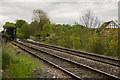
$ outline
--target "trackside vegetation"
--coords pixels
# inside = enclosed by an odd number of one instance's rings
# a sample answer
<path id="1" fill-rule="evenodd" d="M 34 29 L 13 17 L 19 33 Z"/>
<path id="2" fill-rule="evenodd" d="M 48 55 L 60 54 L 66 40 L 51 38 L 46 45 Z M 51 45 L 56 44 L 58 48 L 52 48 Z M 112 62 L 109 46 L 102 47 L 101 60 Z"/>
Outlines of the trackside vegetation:
<path id="1" fill-rule="evenodd" d="M 8 44 L 4 44 L 2 48 L 2 71 L 3 69 L 2 73 L 3 79 L 6 78 L 30 78 L 32 74 L 34 68 L 39 68 L 41 66 L 40 63 L 39 61 L 38 63 L 38 59 L 35 59 L 35 62 L 33 58 L 32 60 L 32 56 L 28 56 L 27 54 L 27 56 L 19 52 L 17 52 L 18 50 L 17 51 L 18 47 L 17 46 L 13 47 L 9 44 L 7 43 Z"/>
<path id="2" fill-rule="evenodd" d="M 98 31 L 102 30 L 100 28 L 100 24 L 98 18 L 93 16 L 90 11 L 86 13 L 82 16 L 82 20 L 87 22 L 83 22 L 85 25 L 80 24 L 76 22 L 72 25 L 66 24 L 56 24 L 51 21 L 50 20 L 46 12 L 43 11 L 39 9 L 33 11 L 33 16 L 32 21 L 29 25 L 25 20 L 16 20 L 16 23 L 12 23 L 14 24 L 8 22 L 4 25 L 4 29 L 9 25 L 17 28 L 17 38 L 24 39 L 31 39 L 35 41 L 42 42 L 48 44 L 56 45 L 59 46 L 72 49 L 80 50 L 88 52 L 90 52 L 98 54 L 110 56 L 114 57 L 118 57 L 119 50 L 118 45 L 119 44 L 118 42 L 120 38 L 118 38 L 118 29 L 117 27 L 115 31 L 115 35 L 106 35 L 103 41 L 103 37 L 100 36 L 101 33 Z M 92 16 L 93 21 L 87 20 L 90 15 L 91 18 Z M 95 26 L 98 26 L 96 29 Z M 90 21 L 90 22 L 88 22 L 86 21 Z M 90 27 L 93 26 L 95 27 Z M 86 16 L 87 14 L 88 16 Z"/>

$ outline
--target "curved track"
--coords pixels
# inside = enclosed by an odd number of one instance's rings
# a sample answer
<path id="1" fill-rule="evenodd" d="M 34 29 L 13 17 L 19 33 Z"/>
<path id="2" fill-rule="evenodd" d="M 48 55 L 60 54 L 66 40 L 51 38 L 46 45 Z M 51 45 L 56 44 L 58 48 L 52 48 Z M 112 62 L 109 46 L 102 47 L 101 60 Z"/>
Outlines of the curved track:
<path id="1" fill-rule="evenodd" d="M 39 53 L 36 53 L 36 50 L 40 52 L 45 53 L 41 56 L 47 56 L 43 58 L 40 59 L 42 59 L 47 62 L 48 62 L 53 65 L 67 73 L 74 77 L 78 79 L 79 77 L 79 79 L 85 78 L 93 78 L 96 76 L 96 77 L 101 78 L 111 78 L 108 80 L 113 79 L 119 79 L 117 76 L 111 75 L 107 73 L 101 71 L 90 67 L 76 62 L 68 59 L 66 58 L 61 57 L 50 53 L 39 49 L 37 49 L 31 46 L 27 45 L 23 42 L 22 43 L 20 42 L 14 43 L 16 42 L 11 42 L 14 44 L 19 47 L 35 56 L 40 58 L 40 57 Z M 81 77 L 80 72 L 81 72 L 83 71 L 79 71 L 81 70 L 86 71 L 82 73 L 86 73 L 87 76 L 88 77 L 82 76 L 82 78 Z M 66 68 L 66 67 L 70 65 L 70 68 Z M 60 64 L 56 62 L 58 62 L 63 62 Z M 52 57 L 50 58 L 48 60 L 48 57 Z M 93 73 L 91 74 L 87 74 L 88 73 Z M 31 50 L 32 48 L 33 52 Z M 95 75 L 97 74 L 98 76 Z M 94 77 L 93 76 L 94 74 Z"/>
<path id="2" fill-rule="evenodd" d="M 25 42 L 29 43 L 43 47 L 55 50 L 63 52 L 74 55 L 78 56 L 89 59 L 93 60 L 104 63 L 109 64 L 115 66 L 120 67 L 120 60 L 113 58 L 101 55 L 91 53 L 83 52 L 75 50 L 73 50 L 65 48 L 55 46 L 51 45 L 50 45 L 39 43 L 28 41 L 26 41 L 22 40 Z"/>

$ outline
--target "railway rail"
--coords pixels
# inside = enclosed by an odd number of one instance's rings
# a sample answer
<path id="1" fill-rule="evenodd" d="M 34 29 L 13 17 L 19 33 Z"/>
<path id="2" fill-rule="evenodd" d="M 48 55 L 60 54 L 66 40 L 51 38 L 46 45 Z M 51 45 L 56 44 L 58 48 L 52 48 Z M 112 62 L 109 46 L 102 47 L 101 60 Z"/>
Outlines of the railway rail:
<path id="1" fill-rule="evenodd" d="M 47 62 L 55 66 L 65 72 L 78 79 L 79 77 L 79 79 L 86 78 L 101 78 L 108 79 L 109 77 L 109 80 L 116 79 L 116 80 L 120 78 L 119 77 L 109 74 L 105 72 L 103 72 L 97 69 L 95 69 L 91 67 L 84 65 L 68 59 L 66 58 L 64 58 L 60 56 L 53 54 L 50 53 L 46 51 L 36 48 L 32 46 L 27 45 L 25 42 L 12 42 L 13 44 L 30 53 L 37 57 L 42 59 Z M 43 57 L 40 57 L 41 56 Z"/>
<path id="2" fill-rule="evenodd" d="M 33 44 L 43 47 L 55 50 L 63 52 L 70 54 L 75 55 L 89 59 L 101 62 L 115 66 L 120 67 L 120 60 L 118 59 L 105 56 L 91 53 L 83 52 L 76 50 L 69 49 L 55 46 L 51 45 L 44 44 L 35 42 L 27 41 L 22 40 L 22 41 Z"/>
<path id="3" fill-rule="evenodd" d="M 86 65 L 91 67 L 102 71 L 108 73 L 112 75 L 119 76 L 120 74 L 120 70 L 119 72 L 120 67 L 119 64 L 119 60 L 109 57 L 100 55 L 96 55 L 98 56 L 96 57 L 87 55 L 83 55 L 83 52 L 81 57 L 81 53 L 77 53 L 70 51 L 69 52 L 69 48 L 67 52 L 67 50 L 63 50 L 52 47 L 50 46 L 52 45 L 47 45 L 46 47 L 46 44 L 42 44 L 41 46 L 41 43 L 37 43 L 28 41 L 22 41 L 25 42 L 30 45 L 33 44 L 34 44 L 34 47 L 39 48 L 45 51 L 47 51 L 62 57 L 67 58 L 70 60 L 72 60 L 79 63 Z M 87 54 L 91 54 L 93 53 L 89 53 Z M 60 48 L 59 46 L 58 48 Z M 100 59 L 99 57 L 100 56 Z M 101 58 L 102 57 L 104 58 Z"/>

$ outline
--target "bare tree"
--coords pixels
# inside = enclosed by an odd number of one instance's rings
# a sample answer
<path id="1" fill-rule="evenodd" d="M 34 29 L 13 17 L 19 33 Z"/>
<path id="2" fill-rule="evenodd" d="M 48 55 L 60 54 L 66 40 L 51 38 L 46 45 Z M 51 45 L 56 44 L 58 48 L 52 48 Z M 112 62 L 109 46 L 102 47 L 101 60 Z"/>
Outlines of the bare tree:
<path id="1" fill-rule="evenodd" d="M 87 27 L 91 27 L 92 28 L 96 27 L 100 27 L 101 21 L 97 18 L 99 17 L 94 16 L 94 14 L 91 10 L 87 10 L 83 12 L 82 11 L 82 16 L 80 17 L 80 21 L 82 24 L 83 25 Z"/>
<path id="2" fill-rule="evenodd" d="M 33 21 L 35 21 L 39 22 L 41 26 L 42 26 L 48 23 L 49 21 L 50 23 L 47 13 L 40 9 L 36 9 L 38 10 L 34 10 L 33 13 Z"/>

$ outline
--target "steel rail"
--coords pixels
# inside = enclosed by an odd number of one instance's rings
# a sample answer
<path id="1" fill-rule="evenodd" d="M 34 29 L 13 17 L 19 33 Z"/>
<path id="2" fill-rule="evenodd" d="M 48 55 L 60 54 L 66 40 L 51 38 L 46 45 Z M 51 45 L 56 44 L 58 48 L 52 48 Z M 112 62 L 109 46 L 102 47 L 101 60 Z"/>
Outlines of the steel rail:
<path id="1" fill-rule="evenodd" d="M 120 79 L 118 76 L 115 76 L 105 72 L 101 71 L 97 69 L 95 69 L 91 67 L 81 64 L 71 60 L 58 56 L 54 54 L 52 54 L 46 51 L 40 50 L 42 49 L 37 49 L 31 46 L 30 48 L 36 50 L 40 51 L 40 52 L 48 54 L 61 59 L 67 61 L 78 65 L 86 68 L 99 73 L 102 74 L 103 74 L 112 78 L 118 80 Z M 23 42 L 16 42 L 27 47 L 30 47 L 27 45 L 23 44 Z"/>
<path id="2" fill-rule="evenodd" d="M 83 79 L 76 75 L 70 72 L 59 66 L 55 64 L 54 63 L 42 58 L 38 55 L 35 54 L 24 48 L 13 42 L 10 42 L 13 44 L 23 50 L 27 52 L 35 57 L 36 57 L 41 60 L 43 60 L 43 61 L 48 63 L 54 66 L 64 72 L 76 79 L 83 80 Z"/>
<path id="3" fill-rule="evenodd" d="M 75 50 L 68 49 L 55 46 L 49 45 L 38 43 L 28 41 L 24 41 L 35 45 L 41 46 L 39 45 L 43 45 L 43 47 L 55 50 L 62 52 L 64 52 L 74 55 L 85 58 L 89 59 L 100 62 L 111 65 L 115 66 L 120 67 L 120 63 L 119 65 L 120 61 L 120 60 L 118 60 L 116 59 L 103 56 L 102 56 L 95 54 L 88 53 Z M 94 56 L 100 58 L 109 60 L 117 62 L 118 64 L 107 62 L 103 60 L 96 59 L 84 56 L 79 55 L 81 54 L 82 53 L 84 55 L 86 55 L 94 57 Z M 73 54 L 75 53 L 80 53 L 80 54 Z M 71 52 L 67 52 L 67 51 L 71 51 Z M 73 52 L 74 52 L 74 53 L 70 53 Z M 65 51 L 62 51 L 63 50 Z"/>

